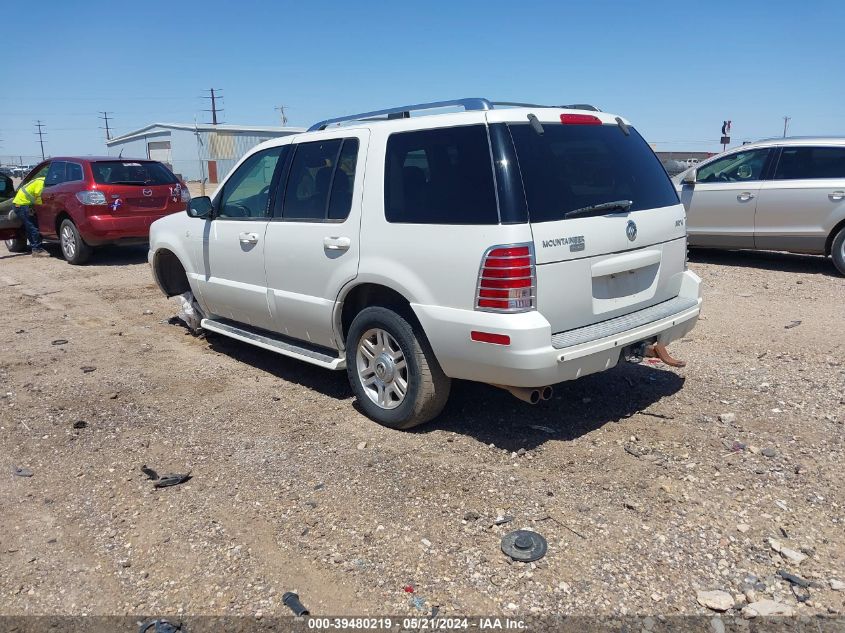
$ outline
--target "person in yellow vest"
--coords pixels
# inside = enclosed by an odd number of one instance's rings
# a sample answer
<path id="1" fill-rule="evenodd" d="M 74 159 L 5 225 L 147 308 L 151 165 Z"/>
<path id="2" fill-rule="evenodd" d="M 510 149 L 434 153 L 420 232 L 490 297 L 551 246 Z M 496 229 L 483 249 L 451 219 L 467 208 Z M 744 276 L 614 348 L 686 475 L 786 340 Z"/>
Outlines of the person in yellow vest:
<path id="1" fill-rule="evenodd" d="M 19 188 L 13 200 L 14 210 L 21 221 L 25 230 L 34 257 L 49 257 L 49 253 L 43 248 L 41 235 L 31 214 L 34 214 L 34 205 L 42 203 L 41 194 L 44 188 L 45 177 L 40 175 Z"/>

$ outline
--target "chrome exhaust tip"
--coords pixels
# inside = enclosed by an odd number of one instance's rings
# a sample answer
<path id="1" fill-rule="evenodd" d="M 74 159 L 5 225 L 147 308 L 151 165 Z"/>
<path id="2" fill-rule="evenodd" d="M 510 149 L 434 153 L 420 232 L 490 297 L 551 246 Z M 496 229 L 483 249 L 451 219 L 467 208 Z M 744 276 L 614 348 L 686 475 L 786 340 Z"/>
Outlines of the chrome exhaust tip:
<path id="1" fill-rule="evenodd" d="M 515 397 L 530 404 L 534 405 L 538 404 L 541 400 L 549 400 L 553 394 L 553 389 L 549 386 L 538 388 L 528 388 L 507 386 L 505 385 L 493 384 L 492 386 L 503 389 L 509 392 Z"/>
<path id="2" fill-rule="evenodd" d="M 554 396 L 554 391 L 552 386 L 545 386 L 540 389 L 540 394 L 541 400 L 546 401 L 550 400 Z"/>

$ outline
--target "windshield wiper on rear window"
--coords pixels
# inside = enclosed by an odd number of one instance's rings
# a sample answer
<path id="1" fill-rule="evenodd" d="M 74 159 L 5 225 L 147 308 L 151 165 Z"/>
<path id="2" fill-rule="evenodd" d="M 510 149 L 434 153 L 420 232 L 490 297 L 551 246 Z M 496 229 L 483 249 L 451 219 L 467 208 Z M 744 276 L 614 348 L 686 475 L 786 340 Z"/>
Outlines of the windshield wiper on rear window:
<path id="1" fill-rule="evenodd" d="M 588 206 L 570 211 L 564 214 L 564 219 L 568 219 L 576 217 L 585 217 L 595 215 L 603 215 L 611 211 L 627 212 L 631 207 L 634 201 L 628 200 L 619 200 Z"/>

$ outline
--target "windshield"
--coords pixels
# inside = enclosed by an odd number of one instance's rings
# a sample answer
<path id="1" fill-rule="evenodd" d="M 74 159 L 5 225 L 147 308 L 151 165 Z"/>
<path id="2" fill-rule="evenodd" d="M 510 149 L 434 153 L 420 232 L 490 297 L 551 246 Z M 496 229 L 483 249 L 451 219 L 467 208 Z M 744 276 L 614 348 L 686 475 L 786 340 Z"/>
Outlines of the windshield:
<path id="1" fill-rule="evenodd" d="M 91 163 L 95 182 L 102 184 L 141 185 L 147 186 L 152 185 L 167 185 L 179 182 L 169 169 L 159 162 L 143 161 L 105 161 Z"/>
<path id="2" fill-rule="evenodd" d="M 679 204 L 675 189 L 655 154 L 639 134 L 630 126 L 628 136 L 616 125 L 585 125 L 543 124 L 544 134 L 539 134 L 527 124 L 509 124 L 524 186 L 530 221 L 534 223 L 562 220 L 568 212 L 619 201 L 630 201 L 630 212 Z M 619 212 L 617 208 L 607 213 Z"/>

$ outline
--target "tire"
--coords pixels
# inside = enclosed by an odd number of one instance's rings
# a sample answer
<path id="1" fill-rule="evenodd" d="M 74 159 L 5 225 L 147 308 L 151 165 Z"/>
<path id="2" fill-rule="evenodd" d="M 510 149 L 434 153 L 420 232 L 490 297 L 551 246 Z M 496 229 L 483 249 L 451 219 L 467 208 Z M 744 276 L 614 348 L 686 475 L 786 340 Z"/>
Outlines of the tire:
<path id="1" fill-rule="evenodd" d="M 84 264 L 91 256 L 93 250 L 89 245 L 84 242 L 75 225 L 70 219 L 64 219 L 61 223 L 59 231 L 59 236 L 62 254 L 68 263 L 74 265 Z"/>
<path id="2" fill-rule="evenodd" d="M 14 253 L 23 253 L 29 251 L 26 235 L 23 229 L 20 229 L 14 238 L 5 240 L 5 244 L 9 252 Z"/>
<path id="3" fill-rule="evenodd" d="M 835 266 L 841 275 L 845 275 L 845 227 L 842 227 L 833 239 L 831 246 L 831 257 Z"/>
<path id="4" fill-rule="evenodd" d="M 443 372 L 424 335 L 413 327 L 406 319 L 390 309 L 379 307 L 368 307 L 361 311 L 352 321 L 347 338 L 346 358 L 348 379 L 359 404 L 367 415 L 380 424 L 395 429 L 407 429 L 431 420 L 441 412 L 449 396 L 451 381 Z M 400 397 L 403 383 L 405 384 L 404 395 Z"/>

